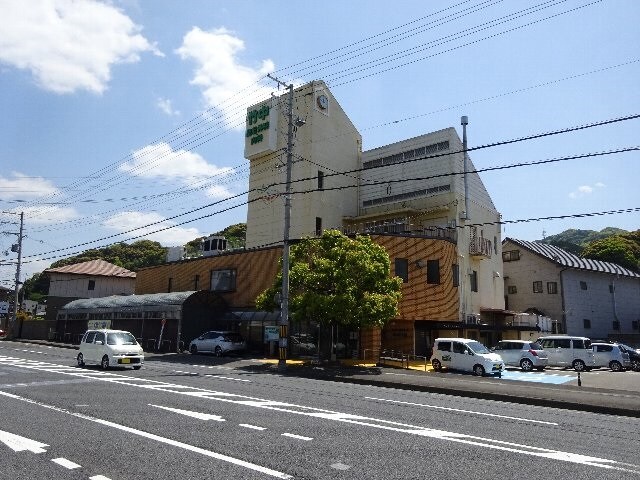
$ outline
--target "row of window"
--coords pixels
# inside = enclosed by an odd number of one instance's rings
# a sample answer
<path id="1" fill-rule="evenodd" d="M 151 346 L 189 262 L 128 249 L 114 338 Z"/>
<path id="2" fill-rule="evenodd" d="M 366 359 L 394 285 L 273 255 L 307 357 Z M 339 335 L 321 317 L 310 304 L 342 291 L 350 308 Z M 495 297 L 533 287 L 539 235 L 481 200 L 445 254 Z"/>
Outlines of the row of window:
<path id="1" fill-rule="evenodd" d="M 68 313 L 60 312 L 57 318 L 60 320 L 103 320 L 126 319 L 158 319 L 165 318 L 169 319 L 174 318 L 178 318 L 178 312 L 174 311 L 121 311 L 113 307 L 112 311 L 90 313 L 80 312 Z"/>
<path id="2" fill-rule="evenodd" d="M 426 267 L 426 283 L 436 285 L 441 284 L 440 273 L 440 260 L 436 259 L 434 260 L 417 260 L 415 263 L 416 267 L 421 268 Z M 396 276 L 402 278 L 404 284 L 409 282 L 409 260 L 405 258 L 395 258 L 394 263 Z M 473 271 L 470 275 L 470 288 L 472 292 L 478 292 L 478 278 L 477 271 Z M 459 264 L 452 264 L 452 278 L 454 288 L 459 286 Z"/>
<path id="3" fill-rule="evenodd" d="M 368 161 L 363 163 L 363 168 L 365 169 L 394 164 L 406 160 L 418 159 L 420 157 L 449 149 L 449 141 L 445 141 L 414 149 L 413 149 L 398 153 L 388 156 Z"/>
<path id="4" fill-rule="evenodd" d="M 425 196 L 443 192 L 449 192 L 451 187 L 448 183 L 444 185 L 441 185 L 424 189 L 402 193 L 394 195 L 388 195 L 364 201 L 363 202 L 363 208 L 369 207 L 380 204 L 397 202 Z"/>
<path id="5" fill-rule="evenodd" d="M 237 269 L 222 269 L 220 270 L 212 270 L 210 273 L 210 290 L 217 292 L 231 292 L 236 290 L 236 285 Z M 194 275 L 193 284 L 193 290 L 200 290 L 201 288 L 199 275 Z M 169 276 L 168 280 L 167 291 L 172 293 L 173 289 L 173 278 Z"/>
<path id="6" fill-rule="evenodd" d="M 558 286 L 557 282 L 547 282 L 547 294 L 558 294 Z M 544 293 L 542 281 L 533 281 L 533 293 Z M 507 294 L 517 294 L 517 287 L 514 285 L 508 285 L 507 288 Z M 587 282 L 581 280 L 579 283 L 581 290 L 587 290 L 588 288 Z M 615 291 L 615 287 L 612 283 L 609 286 L 609 292 L 612 293 Z"/>
<path id="7" fill-rule="evenodd" d="M 635 320 L 631 322 L 631 324 L 632 330 L 636 331 L 640 330 L 640 321 L 636 320 Z M 620 322 L 616 320 L 612 321 L 612 330 L 617 331 L 619 331 L 621 327 L 620 326 Z M 583 328 L 586 329 L 590 329 L 591 327 L 591 320 L 589 319 L 583 319 Z"/>

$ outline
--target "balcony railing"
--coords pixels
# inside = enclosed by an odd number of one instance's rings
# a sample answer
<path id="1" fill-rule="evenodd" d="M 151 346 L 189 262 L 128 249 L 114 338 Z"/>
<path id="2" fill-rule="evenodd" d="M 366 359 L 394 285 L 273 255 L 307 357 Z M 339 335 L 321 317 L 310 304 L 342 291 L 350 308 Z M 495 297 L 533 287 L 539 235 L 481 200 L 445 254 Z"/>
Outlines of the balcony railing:
<path id="1" fill-rule="evenodd" d="M 492 254 L 492 244 L 491 240 L 482 237 L 478 237 L 470 240 L 469 251 L 470 256 L 476 256 L 480 257 L 491 258 Z"/>

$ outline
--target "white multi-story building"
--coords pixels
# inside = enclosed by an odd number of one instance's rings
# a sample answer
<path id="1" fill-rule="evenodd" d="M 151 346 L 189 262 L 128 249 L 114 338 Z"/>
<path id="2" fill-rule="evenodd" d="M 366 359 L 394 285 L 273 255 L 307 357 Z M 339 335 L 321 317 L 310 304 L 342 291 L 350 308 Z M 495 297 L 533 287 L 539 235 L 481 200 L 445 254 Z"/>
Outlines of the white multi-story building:
<path id="1" fill-rule="evenodd" d="M 421 309 L 421 317 L 406 315 L 404 320 L 425 328 L 427 338 L 446 330 L 462 336 L 469 327 L 482 338 L 480 326 L 483 322 L 495 323 L 496 318 L 504 314 L 504 285 L 502 279 L 500 216 L 474 167 L 469 157 L 465 159 L 463 143 L 454 128 L 448 128 L 363 152 L 360 134 L 324 83 L 316 80 L 294 90 L 293 135 L 290 239 L 319 235 L 324 229 L 337 228 L 349 233 L 374 233 L 431 239 L 455 246 L 454 250 L 432 246 L 426 259 L 406 243 L 406 251 L 395 243 L 397 266 L 410 261 L 398 276 L 424 279 L 423 283 L 434 284 L 427 276 L 435 274 L 437 284 L 441 272 L 449 284 L 436 301 L 427 290 L 419 301 L 425 306 L 431 302 L 438 307 Z M 282 244 L 284 236 L 284 194 L 286 185 L 287 131 L 287 94 L 267 100 L 248 109 L 244 156 L 250 160 L 249 201 L 247 219 L 246 244 L 248 248 Z"/>

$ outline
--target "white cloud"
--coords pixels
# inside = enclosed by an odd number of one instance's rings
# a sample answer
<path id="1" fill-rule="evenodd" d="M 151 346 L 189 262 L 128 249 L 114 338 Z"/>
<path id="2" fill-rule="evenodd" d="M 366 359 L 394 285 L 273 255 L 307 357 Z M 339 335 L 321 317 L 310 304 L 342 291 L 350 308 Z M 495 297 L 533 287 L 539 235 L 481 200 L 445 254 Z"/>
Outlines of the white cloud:
<path id="1" fill-rule="evenodd" d="M 59 190 L 49 181 L 41 177 L 30 177 L 18 172 L 12 172 L 10 178 L 0 177 L 0 191 L 4 200 L 12 200 L 17 199 L 22 200 L 26 200 L 44 197 L 46 196 L 59 194 Z"/>
<path id="2" fill-rule="evenodd" d="M 237 55 L 245 49 L 244 42 L 223 27 L 208 32 L 195 27 L 184 36 L 182 46 L 175 51 L 184 60 L 191 60 L 195 62 L 196 68 L 191 83 L 201 88 L 207 106 L 215 108 L 222 113 L 227 125 L 237 128 L 244 128 L 244 121 L 245 111 L 248 106 L 268 98 L 274 88 L 260 87 L 254 83 L 275 69 L 274 63 L 270 60 L 263 60 L 261 65 L 255 68 L 240 64 Z M 237 94 L 242 91 L 241 97 Z"/>
<path id="3" fill-rule="evenodd" d="M 114 215 L 102 222 L 105 227 L 121 233 L 140 227 L 145 227 L 130 234 L 136 236 L 163 229 L 163 228 L 172 227 L 176 223 L 167 220 L 162 216 L 156 213 L 148 213 L 132 211 L 126 211 Z M 149 235 L 145 238 L 156 241 L 165 246 L 173 246 L 182 245 L 198 237 L 203 236 L 196 228 L 190 228 L 174 227 L 160 232 Z M 153 224 L 147 227 L 143 226 Z"/>
<path id="4" fill-rule="evenodd" d="M 111 77 L 111 68 L 117 63 L 131 63 L 139 61 L 139 53 L 150 52 L 162 56 L 155 46 L 139 33 L 141 28 L 113 5 L 93 0 L 31 0 L 27 3 L 18 0 L 0 2 L 0 62 L 31 72 L 37 82 L 43 89 L 59 93 L 71 93 L 77 90 L 85 90 L 99 94 L 105 90 Z"/>
<path id="5" fill-rule="evenodd" d="M 218 182 L 235 171 L 230 167 L 217 167 L 209 163 L 199 154 L 185 150 L 173 150 L 168 143 L 157 143 L 132 152 L 133 160 L 121 165 L 120 169 L 134 176 L 151 179 L 155 178 L 172 179 L 178 179 L 188 186 L 196 186 L 212 180 Z M 216 186 L 206 190 L 211 197 L 222 198 L 232 195 L 225 187 Z"/>
<path id="6" fill-rule="evenodd" d="M 156 103 L 156 106 L 162 111 L 169 116 L 179 116 L 181 112 L 173 109 L 171 100 L 167 99 L 159 98 Z"/>
<path id="7" fill-rule="evenodd" d="M 595 188 L 602 188 L 606 185 L 600 182 L 595 182 L 594 186 L 586 185 L 579 186 L 576 190 L 570 192 L 568 196 L 573 199 L 577 199 L 592 194 Z"/>

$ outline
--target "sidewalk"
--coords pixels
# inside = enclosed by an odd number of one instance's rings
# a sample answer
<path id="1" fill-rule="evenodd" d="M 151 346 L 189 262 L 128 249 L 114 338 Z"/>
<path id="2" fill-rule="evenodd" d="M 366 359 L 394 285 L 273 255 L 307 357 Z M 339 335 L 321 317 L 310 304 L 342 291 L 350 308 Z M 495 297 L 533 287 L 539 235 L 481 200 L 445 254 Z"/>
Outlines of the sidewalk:
<path id="1" fill-rule="evenodd" d="M 612 372 L 604 369 L 581 373 L 579 386 L 577 378 L 561 385 L 507 380 L 495 377 L 478 377 L 456 373 L 434 372 L 428 364 L 412 364 L 407 368 L 397 368 L 353 361 L 328 365 L 314 365 L 308 362 L 288 360 L 286 370 L 282 373 L 278 368 L 276 359 L 239 358 L 224 358 L 229 361 L 224 365 L 240 370 L 260 371 L 266 373 L 323 380 L 427 392 L 516 403 L 640 418 L 640 372 Z M 164 357 L 189 361 L 190 353 L 146 353 L 147 359 L 160 360 Z M 61 348 L 78 349 L 73 345 L 37 340 L 14 339 L 18 342 L 55 346 Z M 217 357 L 199 356 L 199 361 L 218 361 Z M 548 369 L 554 373 L 569 375 L 570 370 Z"/>

